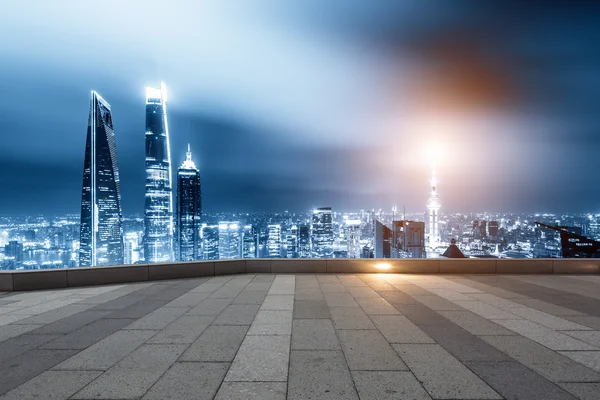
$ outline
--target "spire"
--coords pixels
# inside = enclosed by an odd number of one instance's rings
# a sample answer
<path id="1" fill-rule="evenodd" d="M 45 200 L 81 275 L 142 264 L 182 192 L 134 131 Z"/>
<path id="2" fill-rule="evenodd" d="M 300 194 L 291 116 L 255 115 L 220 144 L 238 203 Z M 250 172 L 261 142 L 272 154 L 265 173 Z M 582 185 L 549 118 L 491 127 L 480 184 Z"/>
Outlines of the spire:
<path id="1" fill-rule="evenodd" d="M 188 148 L 186 154 L 186 161 L 192 161 L 192 156 L 190 144 L 188 142 Z"/>
<path id="2" fill-rule="evenodd" d="M 181 169 L 186 169 L 191 170 L 189 169 L 197 170 L 197 168 L 195 164 L 192 159 L 192 155 L 191 148 L 190 144 L 188 142 L 188 146 L 186 154 L 186 159 L 182 164 L 180 168 Z"/>

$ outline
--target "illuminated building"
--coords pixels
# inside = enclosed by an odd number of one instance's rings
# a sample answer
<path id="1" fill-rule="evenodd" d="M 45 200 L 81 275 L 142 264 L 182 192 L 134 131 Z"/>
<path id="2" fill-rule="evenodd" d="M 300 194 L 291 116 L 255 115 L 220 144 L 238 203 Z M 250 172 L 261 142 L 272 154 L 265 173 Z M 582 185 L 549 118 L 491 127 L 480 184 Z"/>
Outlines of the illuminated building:
<path id="1" fill-rule="evenodd" d="M 200 258 L 199 250 L 200 238 L 201 214 L 202 210 L 201 205 L 201 192 L 200 173 L 192 159 L 192 154 L 188 143 L 188 150 L 186 154 L 186 159 L 178 169 L 177 178 L 177 204 L 175 237 L 176 247 L 176 259 L 179 261 L 189 261 L 196 260 Z"/>
<path id="2" fill-rule="evenodd" d="M 305 224 L 301 224 L 298 228 L 298 245 L 297 250 L 299 258 L 311 258 L 310 237 L 310 227 Z"/>
<path id="3" fill-rule="evenodd" d="M 347 245 L 347 258 L 360 258 L 361 254 L 361 246 L 359 242 L 360 236 L 360 232 L 361 220 L 357 220 L 345 219 L 345 234 Z"/>
<path id="4" fill-rule="evenodd" d="M 267 243 L 268 257 L 273 258 L 279 258 L 281 255 L 281 226 L 278 224 L 274 224 L 272 225 L 268 225 L 268 234 Z"/>
<path id="5" fill-rule="evenodd" d="M 376 258 L 392 258 L 392 230 L 383 224 L 379 221 L 375 220 L 375 221 L 374 256 Z"/>
<path id="6" fill-rule="evenodd" d="M 202 249 L 202 259 L 207 260 L 219 260 L 219 227 L 214 225 L 208 226 L 203 224 L 201 229 Z"/>
<path id="7" fill-rule="evenodd" d="M 490 221 L 488 227 L 489 235 L 493 237 L 495 237 L 498 235 L 499 225 L 497 221 Z"/>
<path id="8" fill-rule="evenodd" d="M 393 246 L 392 253 L 392 258 L 426 258 L 425 239 L 425 222 L 402 220 L 400 221 L 392 221 Z"/>
<path id="9" fill-rule="evenodd" d="M 294 224 L 288 231 L 286 237 L 286 251 L 287 249 L 286 258 L 298 258 L 298 227 Z"/>
<path id="10" fill-rule="evenodd" d="M 479 228 L 481 237 L 484 238 L 487 236 L 487 222 L 484 220 L 483 219 L 480 223 Z"/>
<path id="11" fill-rule="evenodd" d="M 317 208 L 313 211 L 312 222 L 312 256 L 315 258 L 331 258 L 333 255 L 333 242 L 334 238 L 332 220 L 332 211 L 331 207 Z"/>
<path id="12" fill-rule="evenodd" d="M 171 164 L 169 138 L 167 118 L 167 94 L 165 84 L 161 83 L 161 89 L 148 87 L 146 91 L 146 131 L 145 135 L 146 149 L 145 220 L 144 249 L 145 261 L 149 263 L 164 262 L 169 262 L 173 260 L 173 214 L 171 174 Z"/>
<path id="13" fill-rule="evenodd" d="M 429 244 L 432 248 L 440 242 L 439 227 L 439 210 L 441 207 L 441 203 L 437 195 L 436 187 L 436 183 L 435 168 L 432 169 L 431 190 L 430 197 L 427 202 L 428 217 L 427 232 L 429 240 Z"/>
<path id="14" fill-rule="evenodd" d="M 23 244 L 17 241 L 10 241 L 5 245 L 4 250 L 5 257 L 4 262 L 4 268 L 12 270 L 17 269 L 23 266 L 24 257 L 23 250 Z"/>
<path id="15" fill-rule="evenodd" d="M 256 258 L 257 254 L 257 241 L 258 237 L 256 231 L 252 225 L 244 225 L 242 233 L 242 258 Z"/>
<path id="16" fill-rule="evenodd" d="M 120 185 L 114 130 L 110 105 L 96 92 L 92 90 L 85 153 L 82 192 L 80 238 L 79 266 L 88 266 L 120 265 L 124 263 L 123 246 L 123 239 Z"/>
<path id="17" fill-rule="evenodd" d="M 241 243 L 240 241 L 239 222 L 219 222 L 218 228 L 219 236 L 219 259 L 233 259 L 240 258 L 240 247 Z"/>

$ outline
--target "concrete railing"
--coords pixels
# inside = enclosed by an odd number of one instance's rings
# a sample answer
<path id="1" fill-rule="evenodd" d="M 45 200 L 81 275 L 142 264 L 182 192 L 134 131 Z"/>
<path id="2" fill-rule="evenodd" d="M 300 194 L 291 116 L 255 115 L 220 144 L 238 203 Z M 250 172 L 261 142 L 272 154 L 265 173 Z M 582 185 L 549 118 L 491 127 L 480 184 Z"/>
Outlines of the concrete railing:
<path id="1" fill-rule="evenodd" d="M 0 271 L 0 291 L 17 291 L 61 288 L 148 281 L 250 273 L 382 273 L 467 274 L 598 274 L 600 270 L 600 259 L 242 259 L 238 260 L 201 261 L 161 264 L 143 264 L 107 267 L 88 267 L 27 271 Z"/>

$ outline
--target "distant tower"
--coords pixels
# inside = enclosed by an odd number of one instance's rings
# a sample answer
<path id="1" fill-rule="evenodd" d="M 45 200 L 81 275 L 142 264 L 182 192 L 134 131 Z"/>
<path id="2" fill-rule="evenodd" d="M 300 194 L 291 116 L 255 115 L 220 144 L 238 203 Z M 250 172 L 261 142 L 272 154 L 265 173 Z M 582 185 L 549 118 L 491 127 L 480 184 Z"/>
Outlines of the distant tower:
<path id="1" fill-rule="evenodd" d="M 268 237 L 267 242 L 268 254 L 269 258 L 277 258 L 281 257 L 281 224 L 273 224 L 268 226 Z"/>
<path id="2" fill-rule="evenodd" d="M 240 258 L 241 253 L 240 228 L 238 222 L 219 222 L 218 228 L 219 236 L 219 259 L 233 259 Z"/>
<path id="3" fill-rule="evenodd" d="M 146 147 L 146 181 L 144 249 L 145 261 L 149 263 L 168 262 L 173 261 L 173 215 L 171 162 L 167 116 L 167 92 L 165 84 L 161 82 L 160 89 L 147 87 L 146 94 L 146 131 L 145 135 Z"/>
<path id="4" fill-rule="evenodd" d="M 242 258 L 257 258 L 258 242 L 258 238 L 256 230 L 252 225 L 244 225 L 242 233 Z"/>
<path id="5" fill-rule="evenodd" d="M 115 138 L 110 105 L 96 92 L 92 91 L 87 133 L 83 178 L 81 212 L 79 266 L 88 266 L 121 265 L 124 261 L 124 252 L 120 187 Z"/>
<path id="6" fill-rule="evenodd" d="M 439 228 L 439 210 L 441 206 L 441 203 L 437 195 L 436 187 L 436 183 L 435 166 L 433 166 L 432 171 L 431 188 L 431 192 L 430 197 L 427 202 L 428 218 L 428 224 L 427 228 L 429 239 L 429 245 L 433 246 L 437 245 L 440 241 Z"/>
<path id="7" fill-rule="evenodd" d="M 201 189 L 200 174 L 198 169 L 192 159 L 192 155 L 189 143 L 186 155 L 186 159 L 180 167 L 177 174 L 177 203 L 175 241 L 176 243 L 176 257 L 178 261 L 190 261 L 200 259 L 199 249 L 202 206 L 201 205 Z"/>
<path id="8" fill-rule="evenodd" d="M 315 258 L 333 258 L 333 244 L 334 238 L 332 220 L 332 211 L 331 207 L 323 207 L 323 208 L 314 209 L 312 219 L 312 256 Z"/>

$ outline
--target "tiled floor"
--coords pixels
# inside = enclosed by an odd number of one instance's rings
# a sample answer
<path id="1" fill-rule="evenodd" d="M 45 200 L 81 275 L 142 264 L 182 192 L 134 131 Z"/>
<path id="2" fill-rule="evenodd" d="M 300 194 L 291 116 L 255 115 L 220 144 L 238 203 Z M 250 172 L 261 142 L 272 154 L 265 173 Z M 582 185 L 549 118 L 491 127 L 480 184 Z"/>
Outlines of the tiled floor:
<path id="1" fill-rule="evenodd" d="M 381 274 L 375 275 L 242 275 L 0 295 L 0 399 L 298 399 L 600 399 L 600 276 L 450 276 Z"/>

